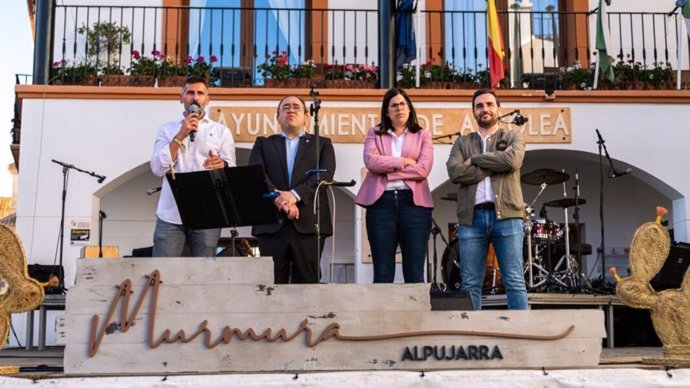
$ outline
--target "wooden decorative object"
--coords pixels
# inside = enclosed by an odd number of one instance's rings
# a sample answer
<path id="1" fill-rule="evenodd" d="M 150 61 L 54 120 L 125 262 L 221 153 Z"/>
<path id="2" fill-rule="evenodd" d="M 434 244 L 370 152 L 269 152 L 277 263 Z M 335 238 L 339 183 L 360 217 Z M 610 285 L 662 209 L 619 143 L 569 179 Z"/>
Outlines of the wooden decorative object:
<path id="1" fill-rule="evenodd" d="M 657 207 L 657 218 L 655 222 L 649 222 L 640 226 L 634 234 L 630 250 L 630 276 L 625 278 L 618 277 L 614 268 L 610 269 L 617 281 L 616 293 L 620 300 L 630 307 L 650 310 L 653 326 L 663 345 L 664 358 L 655 358 L 643 359 L 643 363 L 673 366 L 690 366 L 690 270 L 686 271 L 680 288 L 656 292 L 650 284 L 651 279 L 661 270 L 670 251 L 670 237 L 668 232 L 660 223 L 661 219 L 666 213 L 666 209 Z"/>
<path id="2" fill-rule="evenodd" d="M 37 281 L 29 277 L 25 252 L 17 234 L 5 225 L 0 225 L 0 349 L 4 346 L 9 335 L 10 319 L 10 314 L 33 310 L 41 304 L 44 296 L 44 291 Z"/>

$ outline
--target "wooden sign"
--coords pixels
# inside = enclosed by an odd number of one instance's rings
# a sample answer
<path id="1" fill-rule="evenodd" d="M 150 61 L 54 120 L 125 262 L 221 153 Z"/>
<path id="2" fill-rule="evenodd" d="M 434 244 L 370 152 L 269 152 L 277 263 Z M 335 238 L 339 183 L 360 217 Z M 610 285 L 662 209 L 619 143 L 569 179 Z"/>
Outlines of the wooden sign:
<path id="1" fill-rule="evenodd" d="M 430 311 L 429 286 L 424 284 L 341 284 L 275 285 L 268 281 L 272 276 L 272 261 L 268 258 L 134 258 L 113 260 L 83 259 L 78 260 L 77 284 L 68 292 L 66 314 L 58 324 L 58 336 L 65 344 L 64 368 L 67 374 L 102 374 L 255 371 L 375 370 L 411 369 L 416 370 L 492 368 L 590 367 L 598 365 L 604 331 L 603 311 L 598 310 L 452 311 Z"/>
<path id="2" fill-rule="evenodd" d="M 331 138 L 334 143 L 363 143 L 369 128 L 379 123 L 380 108 L 335 108 L 323 107 L 320 112 L 320 134 Z M 236 142 L 254 142 L 255 136 L 267 136 L 278 133 L 280 129 L 276 119 L 276 108 L 272 107 L 211 107 L 211 118 L 227 126 L 232 132 Z M 564 107 L 557 108 L 550 107 L 546 108 L 520 108 L 521 114 L 529 120 L 522 128 L 505 123 L 505 127 L 522 131 L 527 143 L 571 143 L 572 131 L 570 108 Z M 440 108 L 436 109 L 426 108 L 417 108 L 417 114 L 420 124 L 431 131 L 432 136 L 448 135 L 457 133 L 466 134 L 477 127 L 470 108 Z M 508 117 L 505 122 L 513 120 Z M 311 123 L 306 126 L 311 129 Z M 507 108 L 504 113 L 510 112 Z"/>

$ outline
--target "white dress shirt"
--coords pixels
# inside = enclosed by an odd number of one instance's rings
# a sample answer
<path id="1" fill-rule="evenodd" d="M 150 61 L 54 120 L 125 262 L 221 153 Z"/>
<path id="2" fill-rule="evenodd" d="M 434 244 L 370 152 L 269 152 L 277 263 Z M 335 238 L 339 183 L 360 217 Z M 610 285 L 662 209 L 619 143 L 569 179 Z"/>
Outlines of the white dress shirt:
<path id="1" fill-rule="evenodd" d="M 160 126 L 157 132 L 150 164 L 153 174 L 163 178 L 169 171 L 172 164 L 175 172 L 190 172 L 204 170 L 203 164 L 205 160 L 209 158 L 209 152 L 220 156 L 231 168 L 236 166 L 235 144 L 230 129 L 212 120 L 206 115 L 199 123 L 194 142 L 191 142 L 189 136 L 182 141 L 185 147 L 180 147 L 175 161 L 173 163 L 169 147 L 175 136 L 179 132 L 183 119 L 166 123 Z M 166 222 L 180 225 L 182 223 L 173 194 L 166 178 L 164 178 L 162 184 L 162 188 L 156 213 L 157 217 Z"/>
<path id="2" fill-rule="evenodd" d="M 482 181 L 478 183 L 477 189 L 475 197 L 475 205 L 487 202 L 495 202 L 493 190 L 491 183 L 490 177 L 485 177 Z M 482 140 L 482 152 L 486 152 L 487 145 L 487 141 L 497 132 L 498 128 L 497 126 L 492 132 L 485 137 L 478 131 L 476 132 Z"/>
<path id="3" fill-rule="evenodd" d="M 391 156 L 394 157 L 398 157 L 398 158 L 402 156 L 402 150 L 405 140 L 405 136 L 407 132 L 407 127 L 400 136 L 397 136 L 394 131 L 389 129 L 387 133 L 391 135 Z M 386 191 L 391 190 L 408 190 L 409 188 L 405 182 L 401 179 L 399 180 L 391 180 L 387 182 L 385 189 Z"/>

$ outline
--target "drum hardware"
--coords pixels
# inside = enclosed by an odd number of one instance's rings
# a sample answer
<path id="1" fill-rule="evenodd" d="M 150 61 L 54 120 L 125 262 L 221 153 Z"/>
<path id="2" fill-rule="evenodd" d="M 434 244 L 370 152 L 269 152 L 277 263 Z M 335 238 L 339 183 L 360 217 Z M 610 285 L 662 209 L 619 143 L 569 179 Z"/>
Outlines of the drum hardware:
<path id="1" fill-rule="evenodd" d="M 570 251 L 569 230 L 570 232 L 569 222 L 568 207 L 586 203 L 586 200 L 579 198 L 567 198 L 567 191 L 565 182 L 563 182 L 563 199 L 552 201 L 545 203 L 546 206 L 563 208 L 564 216 L 565 253 L 558 261 L 553 270 L 555 279 L 559 279 L 561 282 L 566 284 L 569 291 L 573 291 L 579 288 L 580 284 L 579 265 Z"/>

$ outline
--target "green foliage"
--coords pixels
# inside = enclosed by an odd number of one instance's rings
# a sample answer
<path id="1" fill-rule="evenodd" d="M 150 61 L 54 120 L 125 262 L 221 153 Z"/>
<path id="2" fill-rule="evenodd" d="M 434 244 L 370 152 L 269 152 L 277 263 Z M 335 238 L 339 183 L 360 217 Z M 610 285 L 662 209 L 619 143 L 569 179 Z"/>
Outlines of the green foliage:
<path id="1" fill-rule="evenodd" d="M 115 54 L 119 52 L 124 44 L 129 44 L 131 41 L 131 34 L 127 26 L 118 26 L 116 22 L 95 22 L 90 28 L 83 24 L 78 30 L 78 34 L 86 35 L 86 41 L 88 48 L 87 52 L 89 57 L 94 57 L 99 59 L 99 61 L 105 62 L 110 66 L 116 63 Z"/>
<path id="2" fill-rule="evenodd" d="M 50 76 L 50 84 L 72 84 L 76 85 L 81 84 L 88 84 L 90 77 L 94 80 L 98 69 L 92 64 L 87 62 L 77 63 L 70 63 L 64 59 L 53 63 L 51 67 Z"/>

